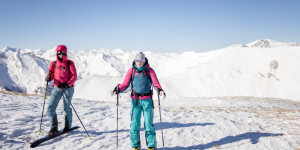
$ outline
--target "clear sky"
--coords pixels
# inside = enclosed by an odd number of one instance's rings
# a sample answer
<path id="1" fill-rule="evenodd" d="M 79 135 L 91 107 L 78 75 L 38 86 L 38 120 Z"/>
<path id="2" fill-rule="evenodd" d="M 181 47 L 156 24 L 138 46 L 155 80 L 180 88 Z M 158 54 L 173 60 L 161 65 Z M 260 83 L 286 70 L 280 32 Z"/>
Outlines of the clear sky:
<path id="1" fill-rule="evenodd" d="M 239 43 L 244 44 L 260 39 L 270 39 L 285 42 L 295 42 L 300 43 L 300 0 L 47 0 L 0 0 L 0 48 L 7 46 L 15 48 L 44 49 L 50 49 L 60 44 L 65 44 L 68 48 L 73 50 L 103 48 L 108 49 L 114 49 L 119 48 L 128 51 L 137 50 L 159 52 L 181 52 L 193 50 L 199 52 L 213 50 Z"/>

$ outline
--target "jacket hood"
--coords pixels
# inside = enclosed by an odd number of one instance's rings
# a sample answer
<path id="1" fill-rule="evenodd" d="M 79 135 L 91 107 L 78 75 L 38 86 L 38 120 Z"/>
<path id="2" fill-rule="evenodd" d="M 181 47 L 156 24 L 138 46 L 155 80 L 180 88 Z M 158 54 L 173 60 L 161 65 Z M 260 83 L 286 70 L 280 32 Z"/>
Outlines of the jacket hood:
<path id="1" fill-rule="evenodd" d="M 58 45 L 56 49 L 57 52 L 62 51 L 67 53 L 67 47 L 64 45 Z"/>
<path id="2" fill-rule="evenodd" d="M 67 55 L 67 48 L 65 45 L 58 45 L 56 49 L 56 51 L 57 53 L 63 51 L 61 52 L 65 52 L 66 54 L 66 55 L 63 55 L 63 60 L 60 62 L 64 62 L 68 60 L 67 57 L 68 59 Z M 58 55 L 56 53 L 56 60 L 59 61 L 61 61 L 58 59 Z"/>

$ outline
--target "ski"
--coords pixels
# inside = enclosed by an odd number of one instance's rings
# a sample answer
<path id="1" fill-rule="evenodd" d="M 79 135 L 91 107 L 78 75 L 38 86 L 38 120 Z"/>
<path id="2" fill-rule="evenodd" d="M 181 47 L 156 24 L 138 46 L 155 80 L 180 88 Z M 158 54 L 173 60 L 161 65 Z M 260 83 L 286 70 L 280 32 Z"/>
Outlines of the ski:
<path id="1" fill-rule="evenodd" d="M 63 132 L 65 131 L 61 131 L 56 134 L 52 136 L 50 136 L 48 135 L 42 138 L 38 139 L 35 141 L 29 144 L 31 144 L 30 146 L 31 148 L 35 148 L 36 147 L 42 143 L 55 138 L 67 133 L 79 128 L 81 127 L 78 126 L 76 126 L 69 129 L 70 130 Z"/>

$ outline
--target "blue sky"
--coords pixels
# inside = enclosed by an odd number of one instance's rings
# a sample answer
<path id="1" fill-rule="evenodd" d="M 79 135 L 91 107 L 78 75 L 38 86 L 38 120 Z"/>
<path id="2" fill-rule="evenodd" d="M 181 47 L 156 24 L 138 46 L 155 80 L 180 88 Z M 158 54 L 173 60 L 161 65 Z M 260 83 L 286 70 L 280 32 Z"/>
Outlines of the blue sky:
<path id="1" fill-rule="evenodd" d="M 50 49 L 60 44 L 64 44 L 70 49 L 74 50 L 99 48 L 112 49 L 120 48 L 129 51 L 135 50 L 159 52 L 181 52 L 193 50 L 197 52 L 201 52 L 223 48 L 230 45 L 239 43 L 244 44 L 260 39 L 271 39 L 283 42 L 296 42 L 300 43 L 300 1 L 282 0 L 166 0 L 84 0 L 15 0 L 0 0 L 0 48 L 7 46 L 15 48 L 44 49 Z"/>

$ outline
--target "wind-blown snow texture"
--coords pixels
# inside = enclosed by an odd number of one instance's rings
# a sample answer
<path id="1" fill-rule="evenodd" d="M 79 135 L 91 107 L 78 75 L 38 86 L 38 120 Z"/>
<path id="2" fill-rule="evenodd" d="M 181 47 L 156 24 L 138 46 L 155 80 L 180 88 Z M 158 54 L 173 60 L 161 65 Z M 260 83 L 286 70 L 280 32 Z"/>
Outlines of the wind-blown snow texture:
<path id="1" fill-rule="evenodd" d="M 236 96 L 276 97 L 299 101 L 300 85 L 300 58 L 300 48 L 298 43 L 285 43 L 268 40 L 259 40 L 245 45 L 236 45 L 218 50 L 203 53 L 189 52 L 185 52 L 180 54 L 172 53 L 159 53 L 145 52 L 161 83 L 164 89 L 168 95 L 167 99 L 176 99 L 186 97 Z M 75 87 L 76 91 L 74 97 L 95 100 L 112 100 L 109 93 L 115 85 L 122 82 L 127 71 L 130 67 L 137 51 L 129 52 L 118 49 L 112 50 L 97 49 L 91 50 L 69 51 L 69 58 L 74 60 L 78 73 L 78 79 Z M 44 79 L 50 62 L 55 60 L 55 48 L 46 51 L 40 50 L 23 50 L 6 47 L 0 50 L 0 88 L 8 90 L 40 94 L 44 92 L 45 83 Z"/>

